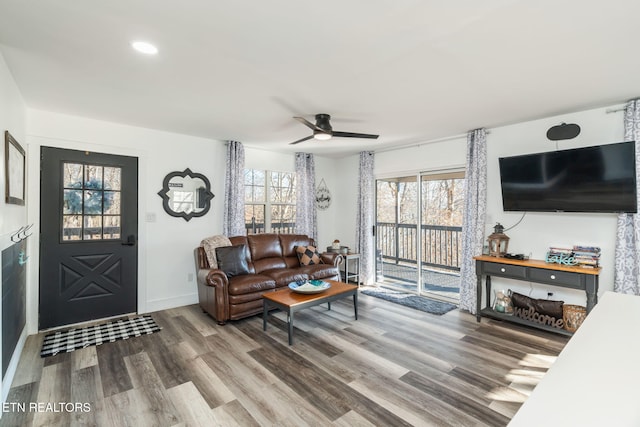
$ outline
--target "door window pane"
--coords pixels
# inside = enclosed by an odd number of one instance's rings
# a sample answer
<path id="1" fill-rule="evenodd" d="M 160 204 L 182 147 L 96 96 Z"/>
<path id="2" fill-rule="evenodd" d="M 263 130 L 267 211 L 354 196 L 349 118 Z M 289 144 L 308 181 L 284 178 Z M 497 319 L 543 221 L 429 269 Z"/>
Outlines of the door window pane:
<path id="1" fill-rule="evenodd" d="M 121 237 L 120 216 L 104 216 L 103 238 L 108 239 L 118 239 Z"/>
<path id="2" fill-rule="evenodd" d="M 102 239 L 102 216 L 98 215 L 92 216 L 84 215 L 83 234 L 83 240 L 91 240 Z"/>
<path id="3" fill-rule="evenodd" d="M 104 167 L 104 190 L 121 190 L 121 168 L 117 167 Z"/>
<path id="4" fill-rule="evenodd" d="M 61 228 L 62 241 L 107 239 L 121 239 L 121 167 L 106 167 L 99 165 L 89 165 L 77 163 L 66 163 L 62 165 L 63 183 L 62 196 L 63 200 L 62 209 L 63 214 Z"/>
<path id="5" fill-rule="evenodd" d="M 121 201 L 120 196 L 121 193 L 118 191 L 104 191 L 104 214 L 114 215 L 116 214 L 120 214 L 121 207 L 120 206 Z"/>
<path id="6" fill-rule="evenodd" d="M 81 238 L 82 224 L 81 215 L 63 215 L 63 240 L 80 240 Z"/>
<path id="7" fill-rule="evenodd" d="M 63 169 L 63 184 L 64 188 L 68 188 L 77 189 L 82 188 L 83 174 L 83 164 L 65 163 Z"/>
<path id="8" fill-rule="evenodd" d="M 85 169 L 85 188 L 90 189 L 102 189 L 103 187 L 102 177 L 103 173 L 103 167 L 94 165 L 84 165 Z"/>
<path id="9" fill-rule="evenodd" d="M 66 188 L 63 192 L 63 214 L 78 214 L 82 213 L 82 205 L 83 207 L 82 198 L 82 190 L 66 190 Z"/>
<path id="10" fill-rule="evenodd" d="M 102 213 L 102 191 L 86 190 L 84 192 L 84 206 L 83 213 L 86 215 L 93 215 Z"/>

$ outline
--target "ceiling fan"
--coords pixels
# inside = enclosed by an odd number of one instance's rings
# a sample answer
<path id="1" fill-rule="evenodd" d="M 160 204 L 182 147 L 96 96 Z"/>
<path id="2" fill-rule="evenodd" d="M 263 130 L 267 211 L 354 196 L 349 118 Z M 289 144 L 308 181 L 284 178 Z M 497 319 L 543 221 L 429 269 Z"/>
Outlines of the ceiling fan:
<path id="1" fill-rule="evenodd" d="M 315 117 L 316 121 L 316 125 L 301 117 L 293 117 L 308 127 L 313 131 L 312 135 L 290 143 L 290 145 L 296 144 L 311 139 L 324 140 L 328 140 L 334 137 L 359 138 L 377 139 L 379 135 L 356 133 L 348 132 L 334 131 L 330 123 L 330 114 L 316 114 Z"/>

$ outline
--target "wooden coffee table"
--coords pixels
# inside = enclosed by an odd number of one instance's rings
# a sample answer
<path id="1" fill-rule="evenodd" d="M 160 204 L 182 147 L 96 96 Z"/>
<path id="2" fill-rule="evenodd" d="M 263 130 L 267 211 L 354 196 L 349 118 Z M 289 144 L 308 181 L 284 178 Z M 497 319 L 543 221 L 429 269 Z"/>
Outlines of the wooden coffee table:
<path id="1" fill-rule="evenodd" d="M 313 294 L 308 294 L 296 293 L 287 287 L 283 289 L 263 294 L 263 329 L 265 332 L 267 328 L 268 310 L 273 307 L 283 310 L 287 313 L 288 331 L 288 341 L 291 346 L 293 342 L 293 325 L 294 313 L 303 309 L 328 302 L 328 309 L 331 310 L 331 302 L 349 296 L 353 296 L 355 318 L 357 321 L 357 294 L 358 286 L 332 280 L 325 280 L 332 286 L 325 291 Z"/>

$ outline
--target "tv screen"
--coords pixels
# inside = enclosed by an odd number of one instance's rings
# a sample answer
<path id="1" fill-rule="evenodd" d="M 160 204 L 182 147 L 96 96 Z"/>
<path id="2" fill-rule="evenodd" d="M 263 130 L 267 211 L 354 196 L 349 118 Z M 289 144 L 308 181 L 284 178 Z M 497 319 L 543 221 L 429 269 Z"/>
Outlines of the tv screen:
<path id="1" fill-rule="evenodd" d="M 635 156 L 635 141 L 627 142 L 510 157 L 499 158 L 503 205 L 504 211 L 575 212 L 637 212 Z"/>

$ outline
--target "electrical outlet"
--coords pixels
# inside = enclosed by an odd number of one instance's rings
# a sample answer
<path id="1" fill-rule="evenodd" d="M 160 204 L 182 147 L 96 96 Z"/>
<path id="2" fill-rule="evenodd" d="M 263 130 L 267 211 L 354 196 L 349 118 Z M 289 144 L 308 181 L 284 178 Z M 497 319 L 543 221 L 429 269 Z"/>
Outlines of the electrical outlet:
<path id="1" fill-rule="evenodd" d="M 194 278 L 194 277 L 193 273 L 188 273 L 188 282 L 193 282 Z"/>

